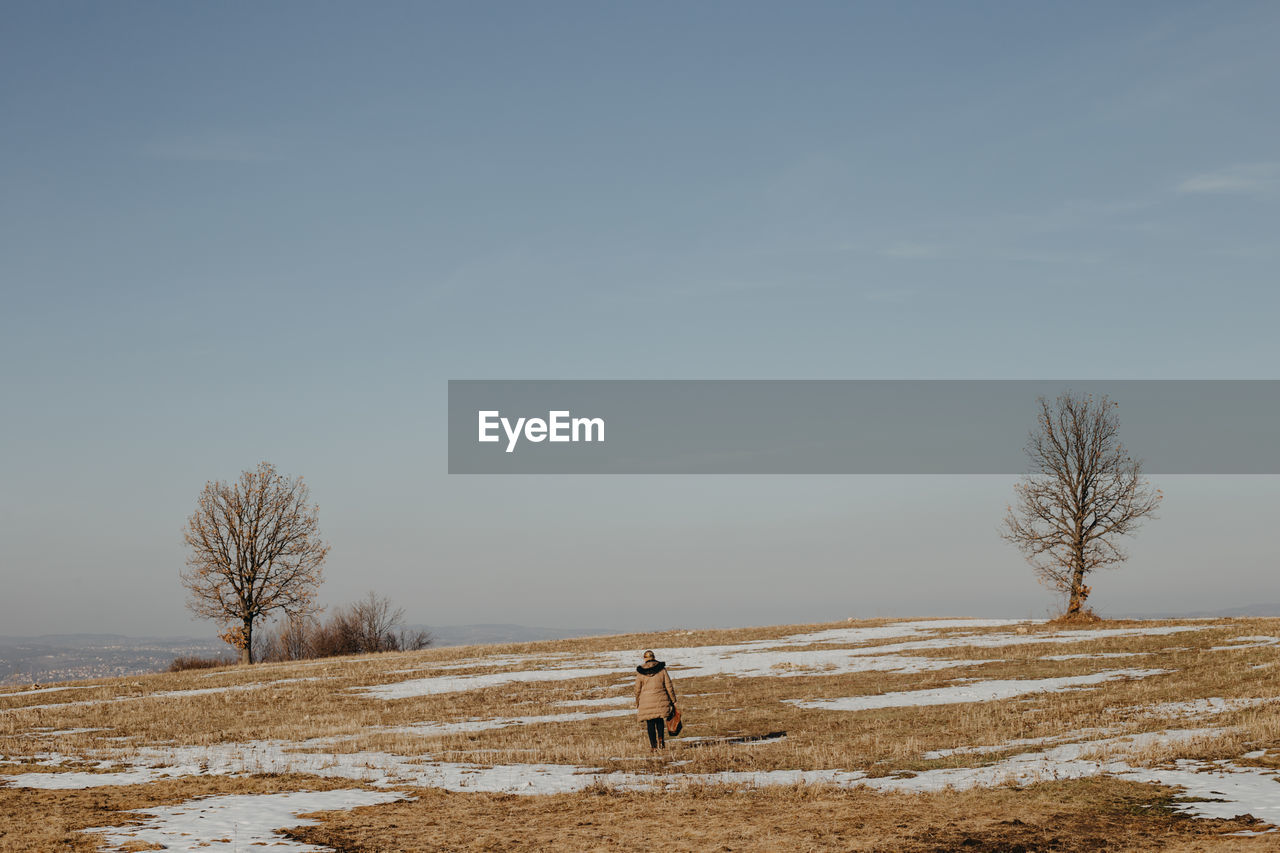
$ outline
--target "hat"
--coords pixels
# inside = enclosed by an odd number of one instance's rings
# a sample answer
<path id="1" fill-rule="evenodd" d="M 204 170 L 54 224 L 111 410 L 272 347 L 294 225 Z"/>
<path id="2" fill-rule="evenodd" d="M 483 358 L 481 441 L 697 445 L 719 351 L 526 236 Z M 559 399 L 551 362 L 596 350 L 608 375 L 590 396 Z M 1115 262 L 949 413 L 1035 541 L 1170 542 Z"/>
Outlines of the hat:
<path id="1" fill-rule="evenodd" d="M 643 659 L 647 661 L 650 660 L 654 660 L 655 656 L 654 652 L 650 650 L 646 650 L 643 654 Z"/>

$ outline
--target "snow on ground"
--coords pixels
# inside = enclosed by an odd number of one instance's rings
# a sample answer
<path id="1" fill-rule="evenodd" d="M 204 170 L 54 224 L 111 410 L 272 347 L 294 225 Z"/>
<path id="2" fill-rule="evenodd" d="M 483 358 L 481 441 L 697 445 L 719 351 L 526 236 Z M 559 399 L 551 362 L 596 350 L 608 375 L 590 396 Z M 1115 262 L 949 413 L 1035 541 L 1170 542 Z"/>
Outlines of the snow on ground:
<path id="1" fill-rule="evenodd" d="M 1243 698 L 1227 699 L 1212 697 L 1200 699 L 1112 709 L 1108 709 L 1108 713 L 1130 716 L 1190 718 L 1201 718 L 1276 702 L 1276 698 Z M 1013 739 L 999 744 L 963 746 L 954 748 L 928 751 L 922 754 L 922 758 L 933 760 L 956 755 L 975 754 L 985 754 L 1004 751 L 1023 746 L 1035 746 L 1079 741 L 1087 739 L 1118 734 L 1122 730 L 1113 726 L 1082 729 L 1041 737 Z M 1267 751 L 1261 750 L 1243 756 L 1247 758 L 1261 757 Z"/>
<path id="2" fill-rule="evenodd" d="M 1034 644 L 1065 644 L 1087 642 L 1102 639 L 1127 638 L 1149 636 L 1164 636 L 1185 632 L 1206 630 L 1210 625 L 1175 625 L 1109 629 L 1082 629 L 1043 633 L 992 633 L 974 636 L 958 635 L 874 646 L 861 650 L 852 650 L 852 653 L 877 654 L 946 649 L 958 647 L 995 648 Z"/>
<path id="3" fill-rule="evenodd" d="M 109 843 L 118 847 L 141 842 L 177 851 L 240 851 L 262 846 L 275 850 L 312 853 L 331 849 L 293 841 L 280 834 L 278 829 L 316 825 L 317 821 L 298 817 L 313 812 L 343 810 L 407 799 L 403 793 L 349 789 L 318 792 L 217 796 L 199 799 L 178 805 L 140 809 L 132 813 L 150 816 L 142 824 L 132 826 L 91 828 L 82 831 L 103 834 Z"/>
<path id="4" fill-rule="evenodd" d="M 0 693 L 0 699 L 37 694 L 70 690 L 94 689 L 100 685 L 92 684 L 90 685 L 76 685 L 52 687 L 40 687 L 22 691 L 12 692 Z"/>
<path id="5" fill-rule="evenodd" d="M 351 688 L 371 697 L 388 700 L 482 689 L 513 683 L 530 682 L 554 682 L 606 676 L 616 674 L 619 667 L 602 667 L 567 669 L 543 669 L 476 675 L 439 676 L 395 682 L 389 684 Z"/>
<path id="6" fill-rule="evenodd" d="M 429 756 L 411 757 L 382 752 L 314 753 L 293 751 L 300 744 L 283 741 L 256 741 L 247 743 L 200 746 L 145 747 L 116 754 L 106 761 L 148 770 L 161 776 L 261 773 L 303 773 L 373 782 L 383 785 L 410 784 L 459 791 L 484 791 L 527 794 L 576 792 L 596 782 L 629 787 L 646 787 L 675 782 L 744 782 L 755 786 L 818 781 L 864 785 L 881 790 L 932 791 L 951 786 L 965 788 L 1014 781 L 1022 784 L 1043 779 L 1066 778 L 1130 769 L 1128 765 L 1082 758 L 1095 752 L 1120 754 L 1161 744 L 1175 744 L 1222 734 L 1219 729 L 1194 729 L 1137 734 L 1069 744 L 1041 752 L 1019 754 L 980 768 L 945 768 L 927 771 L 908 777 L 867 777 L 859 771 L 749 771 L 713 774 L 662 775 L 605 773 L 599 769 L 555 764 L 520 764 L 491 766 L 435 761 Z M 1 779 L 16 787 L 49 786 L 30 777 L 73 774 L 25 774 Z M 74 774 L 81 787 L 93 787 L 97 777 L 109 777 L 117 774 Z"/>
<path id="7" fill-rule="evenodd" d="M 522 666 L 536 660 L 550 665 L 557 661 L 563 661 L 574 657 L 570 652 L 545 652 L 537 655 L 494 656 L 465 658 L 451 664 L 431 664 L 387 671 L 387 674 L 408 674 L 426 671 L 446 671 L 476 668 L 486 668 L 491 669 L 512 666 Z"/>
<path id="8" fill-rule="evenodd" d="M 301 744 L 287 741 L 255 741 L 201 746 L 145 747 L 115 753 L 111 762 L 146 769 L 161 776 L 254 774 L 259 773 L 304 773 L 330 778 L 343 778 L 385 785 L 403 784 L 452 790 L 528 794 L 576 792 L 601 779 L 618 778 L 594 768 L 554 764 L 522 764 L 487 766 L 463 763 L 433 761 L 431 756 L 409 756 L 373 751 L 339 753 L 294 751 Z M 23 774 L 19 776 L 0 776 L 0 782 L 8 782 L 14 787 L 35 787 L 39 782 L 28 777 L 66 774 Z M 80 787 L 93 787 L 97 778 L 82 778 Z M 101 777 L 115 774 L 77 774 L 84 777 Z"/>
<path id="9" fill-rule="evenodd" d="M 725 657 L 721 646 L 678 650 L 681 668 L 671 670 L 676 677 L 690 678 L 724 675 L 739 677 L 787 677 L 811 675 L 828 675 L 875 671 L 914 673 L 990 663 L 986 660 L 953 660 L 896 655 L 876 656 L 854 656 L 850 650 L 810 650 L 767 652 L 747 652 Z M 565 681 L 616 675 L 620 669 L 634 668 L 634 652 L 614 652 L 615 659 L 596 667 L 538 669 L 496 673 L 452 676 L 435 676 L 380 685 L 351 688 L 371 697 L 388 700 L 483 689 L 512 683 Z"/>
<path id="10" fill-rule="evenodd" d="M 356 734 L 301 741 L 267 741 L 199 746 L 163 746 L 93 751 L 104 772 L 27 773 L 0 777 L 0 783 L 16 787 L 72 788 L 141 783 L 168 776 L 262 773 L 304 773 L 372 782 L 382 786 L 419 785 L 453 790 L 535 794 L 574 792 L 595 784 L 640 788 L 688 783 L 736 782 L 757 785 L 821 782 L 896 791 L 930 791 L 1109 774 L 1185 787 L 1190 796 L 1211 796 L 1223 803 L 1181 803 L 1190 814 L 1214 816 L 1249 812 L 1265 820 L 1280 822 L 1280 782 L 1275 771 L 1223 763 L 1179 762 L 1176 767 L 1139 768 L 1125 762 L 1128 753 L 1222 735 L 1222 729 L 1186 729 L 1116 737 L 1114 728 L 1087 729 L 1050 737 L 1021 739 L 994 746 L 967 746 L 925 754 L 932 757 L 1050 746 L 1040 751 L 1018 753 L 982 767 L 937 768 L 912 775 L 869 777 L 859 771 L 769 771 L 708 774 L 660 774 L 605 772 L 599 768 L 549 764 L 484 765 L 436 761 L 429 755 L 411 756 L 372 751 L 333 753 L 332 744 L 378 732 L 435 735 L 628 715 L 629 695 L 562 701 L 561 706 L 605 710 L 365 729 Z M 973 646 L 990 648 L 1031 643 L 1077 643 L 1106 637 L 1171 635 L 1210 626 L 1189 625 L 1064 632 L 971 634 L 964 630 L 1014 625 L 1012 620 L 938 620 L 822 631 L 748 643 L 664 650 L 677 677 L 719 675 L 771 677 L 869 671 L 921 672 L 993 662 L 920 657 L 907 652 Z M 141 826 L 107 831 L 130 833 L 154 830 L 154 843 L 253 845 L 284 842 L 273 830 L 300 823 L 294 815 L 326 807 L 281 800 L 272 806 L 262 797 L 232 803 L 230 798 L 214 798 L 170 809 L 147 810 L 153 819 Z M 634 650 L 572 656 L 564 653 L 457 661 L 427 670 L 526 666 L 516 671 L 439 675 L 358 689 L 372 697 L 388 699 L 459 691 L 525 681 L 560 681 L 630 672 L 636 663 Z M 1169 672 L 1165 670 L 1118 669 L 1082 676 L 1042 679 L 972 681 L 943 688 L 837 699 L 787 700 L 798 706 L 847 710 L 987 701 L 1043 692 L 1084 688 L 1121 678 L 1142 678 Z M 1138 712 L 1167 716 L 1206 716 L 1273 700 L 1212 698 L 1149 706 Z M 98 700 L 106 702 L 258 689 L 300 679 Z M 1276 637 L 1239 637 L 1222 650 L 1275 644 Z M 196 823 L 214 830 L 183 837 Z M 135 833 L 112 843 L 153 838 Z M 946 636 L 929 636 L 942 628 L 954 631 Z M 228 835 L 228 825 L 250 835 Z M 1060 655 L 1050 659 L 1075 659 L 1083 655 Z"/>
<path id="11" fill-rule="evenodd" d="M 922 753 L 922 758 L 932 760 L 958 755 L 985 754 L 1004 751 L 1025 746 L 1041 746 L 1076 741 L 1103 736 L 1117 735 L 1121 730 L 1115 727 L 1096 727 L 1067 732 L 1056 735 L 1013 739 L 1000 744 L 964 746 L 954 748 L 928 751 Z"/>
<path id="12" fill-rule="evenodd" d="M 98 787 L 146 784 L 161 778 L 182 775 L 191 775 L 199 769 L 194 767 L 178 768 L 157 768 L 137 767 L 127 771 L 103 773 L 76 772 L 28 773 L 11 776 L 0 776 L 0 783 L 7 783 L 12 787 L 51 790 L 76 790 Z"/>
<path id="13" fill-rule="evenodd" d="M 1185 701 L 1164 703 L 1138 707 L 1130 710 L 1135 713 L 1147 716 L 1174 717 L 1196 717 L 1217 714 L 1254 707 L 1279 701 L 1274 697 L 1267 698 L 1255 697 L 1226 699 L 1217 697 L 1212 697 Z"/>
<path id="14" fill-rule="evenodd" d="M 1272 769 L 1240 767 L 1225 761 L 1206 762 L 1180 760 L 1174 768 L 1139 768 L 1125 762 L 1129 754 L 1221 736 L 1223 729 L 1203 728 L 1142 733 L 1066 744 L 1038 752 L 1021 753 L 982 767 L 939 768 L 905 776 L 869 777 L 861 771 L 821 770 L 738 771 L 709 774 L 658 774 L 607 772 L 594 768 L 547 764 L 480 765 L 432 761 L 428 755 L 414 758 L 379 752 L 332 754 L 294 752 L 297 743 L 264 741 L 196 747 L 150 747 L 123 753 L 109 761 L 132 766 L 138 782 L 165 776 L 295 772 L 368 781 L 385 786 L 402 784 L 458 790 L 526 794 L 573 793 L 598 783 L 632 789 L 698 784 L 741 784 L 760 786 L 823 783 L 885 791 L 927 792 L 1107 775 L 1184 787 L 1188 797 L 1208 798 L 1219 802 L 1183 802 L 1177 807 L 1197 817 L 1230 817 L 1247 813 L 1271 823 L 1280 823 L 1280 780 Z M 103 784 L 124 784 L 125 774 L 45 773 L 0 778 L 14 787 L 92 787 Z M 191 836 L 191 844 L 218 838 L 237 838 L 242 845 L 255 843 L 217 829 Z M 254 823 L 257 832 L 295 824 L 272 817 L 270 825 Z M 155 844 L 186 840 L 183 836 L 156 836 Z M 154 837 L 122 835 L 117 843 Z M 247 833 L 246 817 L 234 818 Z M 142 825 L 159 831 L 170 824 Z M 331 806 L 309 806 L 292 814 Z M 1010 744 L 1037 744 L 1031 739 Z"/>
<path id="15" fill-rule="evenodd" d="M 1169 674 L 1170 670 L 1154 669 L 1150 670 L 1111 670 L 1087 675 L 1037 679 L 1013 679 L 972 682 L 940 688 L 849 697 L 814 699 L 788 699 L 782 701 L 804 708 L 851 711 L 896 707 L 935 705 L 990 701 L 1011 698 L 1035 693 L 1056 692 L 1095 685 L 1124 678 L 1143 678 L 1156 675 Z"/>
<path id="16" fill-rule="evenodd" d="M 1075 643 L 1107 638 L 1169 635 L 1207 629 L 1208 625 L 1181 625 L 1016 634 L 1003 632 L 986 634 L 959 633 L 880 645 L 829 649 L 798 648 L 817 645 L 854 645 L 902 637 L 916 637 L 943 629 L 976 629 L 1020 624 L 1012 620 L 926 620 L 866 628 L 840 628 L 735 644 L 666 649 L 661 654 L 677 677 L 733 676 L 738 677 L 776 677 L 845 674 L 870 671 L 912 673 L 978 665 L 995 662 L 991 660 L 959 660 L 913 656 L 907 652 L 968 647 L 992 648 L 1039 643 Z M 575 657 L 562 653 L 552 656 L 513 656 L 500 659 L 501 666 L 530 666 L 523 670 L 456 675 L 437 675 L 351 689 L 374 698 L 390 700 L 475 690 L 519 682 L 550 682 L 603 677 L 634 668 L 637 659 L 634 650 L 600 652 Z M 432 669 L 483 668 L 485 659 L 479 658 Z"/>
<path id="17" fill-rule="evenodd" d="M 987 766 L 933 769 L 908 776 L 869 777 L 858 771 L 811 771 L 789 770 L 765 771 L 731 771 L 714 774 L 684 775 L 678 778 L 683 781 L 715 783 L 738 783 L 756 786 L 821 782 L 854 787 L 860 786 L 882 791 L 917 793 L 941 791 L 950 788 L 961 790 L 1012 783 L 1022 785 L 1043 781 L 1081 778 L 1110 773 L 1116 774 L 1136 770 L 1121 759 L 1126 753 L 1145 751 L 1155 746 L 1172 745 L 1222 734 L 1218 729 L 1193 729 L 1155 732 L 1116 737 L 1061 746 L 1046 751 L 1018 754 Z M 1106 754 L 1106 761 L 1084 758 L 1094 753 Z"/>
<path id="18" fill-rule="evenodd" d="M 561 723 L 630 715 L 636 712 L 632 709 L 617 709 L 594 712 L 577 712 L 547 715 L 486 719 L 477 719 L 454 722 L 427 722 L 408 725 L 368 728 L 356 735 L 343 736 L 343 739 L 353 739 L 372 733 L 389 733 L 416 734 L 428 736 L 437 736 L 545 723 Z M 634 700 L 627 699 L 628 705 Z"/>
<path id="19" fill-rule="evenodd" d="M 290 683 L 322 680 L 318 678 L 288 678 L 262 682 L 194 689 L 156 692 L 124 696 L 49 704 L 18 706 L 10 708 L 0 709 L 0 714 L 14 713 L 24 711 L 64 708 L 110 704 L 161 698 L 182 698 L 229 692 L 250 691 Z"/>
<path id="20" fill-rule="evenodd" d="M 1275 770 L 1238 766 L 1226 761 L 1202 762 L 1178 760 L 1176 769 L 1136 769 L 1117 773 L 1124 778 L 1185 788 L 1187 798 L 1196 798 L 1175 803 L 1176 810 L 1201 818 L 1231 818 L 1247 814 L 1273 825 L 1280 825 L 1280 777 Z"/>
<path id="21" fill-rule="evenodd" d="M 1040 620 L 985 619 L 938 619 L 900 622 L 874 627 L 850 628 L 838 628 L 785 636 L 781 638 L 760 640 L 742 644 L 762 648 L 774 648 L 782 646 L 797 646 L 813 644 L 832 643 L 845 645 L 862 644 L 880 640 L 914 636 L 941 630 L 960 630 L 993 628 L 1035 623 Z"/>
<path id="22" fill-rule="evenodd" d="M 430 677 L 355 689 L 383 699 L 457 692 L 526 681 L 557 681 L 604 676 L 633 669 L 639 659 L 633 650 L 576 655 L 565 652 L 497 657 L 474 657 L 443 665 L 434 665 L 392 671 L 396 674 L 465 669 L 492 669 L 508 667 L 534 667 L 523 671 Z M 958 619 L 954 620 L 920 620 L 875 627 L 834 629 L 734 644 L 667 649 L 661 656 L 671 661 L 673 672 L 689 677 L 701 674 L 720 674 L 691 671 L 715 668 L 708 662 L 790 647 L 823 644 L 858 644 L 886 639 L 917 636 L 942 629 L 978 629 L 1019 624 L 1018 620 L 996 619 Z M 832 653 L 802 653 L 801 666 L 821 667 L 849 652 Z M 777 663 L 794 662 L 792 655 L 775 654 L 754 662 L 757 667 L 764 662 L 767 670 Z M 780 674 L 769 670 L 766 675 Z"/>
<path id="23" fill-rule="evenodd" d="M 726 674 L 740 677 L 827 674 L 872 671 L 918 672 L 981 664 L 989 661 L 955 661 L 897 655 L 881 656 L 877 647 L 862 649 L 786 649 L 797 646 L 861 643 L 891 638 L 916 636 L 941 629 L 976 629 L 1016 624 L 1015 620 L 926 620 L 867 628 L 842 628 L 741 643 L 668 649 L 661 656 L 670 661 L 673 673 L 684 678 Z M 476 658 L 429 669 L 438 670 L 508 666 L 534 666 L 527 670 L 460 675 L 431 676 L 386 684 L 352 688 L 376 698 L 395 699 L 481 689 L 510 683 L 561 681 L 602 677 L 633 669 L 638 659 L 634 650 L 592 653 L 575 658 L 568 654 L 513 656 L 497 659 Z M 966 645 L 959 636 L 951 641 L 951 645 Z M 865 659 L 851 660 L 855 655 Z"/>
<path id="24" fill-rule="evenodd" d="M 1280 638 L 1269 636 L 1243 636 L 1228 640 L 1232 645 L 1210 647 L 1208 651 L 1221 651 L 1257 648 L 1273 646 L 1280 642 Z"/>

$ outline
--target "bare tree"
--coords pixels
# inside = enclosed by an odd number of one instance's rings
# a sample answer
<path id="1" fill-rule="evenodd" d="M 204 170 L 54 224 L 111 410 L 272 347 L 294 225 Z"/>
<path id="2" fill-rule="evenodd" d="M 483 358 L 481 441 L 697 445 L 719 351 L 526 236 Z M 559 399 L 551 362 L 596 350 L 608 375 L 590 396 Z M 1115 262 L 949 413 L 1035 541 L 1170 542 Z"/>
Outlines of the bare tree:
<path id="1" fill-rule="evenodd" d="M 1091 590 L 1084 580 L 1091 571 L 1123 562 L 1128 556 L 1117 546 L 1119 537 L 1134 533 L 1145 518 L 1152 517 L 1164 495 L 1158 490 L 1152 491 L 1142 476 L 1142 462 L 1129 456 L 1118 439 L 1118 404 L 1108 398 L 1067 391 L 1051 403 L 1039 397 L 1038 429 L 1032 431 L 1026 446 L 1031 471 L 1015 486 L 1016 504 L 1008 508 L 1001 535 L 1023 552 L 1043 583 L 1062 592 L 1067 600 L 1067 618 L 1084 615 L 1084 604 Z"/>
<path id="2" fill-rule="evenodd" d="M 308 617 L 287 619 L 273 630 L 255 638 L 258 660 L 287 660 L 392 651 L 408 651 L 426 648 L 434 640 L 429 632 L 403 627 L 404 609 L 393 607 L 389 598 L 370 592 L 364 599 L 333 610 L 323 621 Z"/>
<path id="3" fill-rule="evenodd" d="M 207 482 L 200 496 L 197 510 L 189 517 L 183 537 L 190 550 L 182 580 L 189 593 L 188 607 L 198 616 L 215 619 L 226 627 L 220 636 L 239 650 L 240 663 L 251 663 L 254 658 L 254 623 L 277 610 L 292 618 L 311 613 L 329 546 L 319 539 L 317 507 L 309 503 L 309 492 L 301 477 L 290 479 L 281 475 L 271 464 L 262 461 L 256 470 L 243 472 L 236 483 Z"/>
<path id="4" fill-rule="evenodd" d="M 288 616 L 273 630 L 259 630 L 255 632 L 253 658 L 257 661 L 282 661 L 303 660 L 313 657 L 313 643 L 315 632 L 315 619 L 310 613 L 292 616 Z"/>
<path id="5" fill-rule="evenodd" d="M 341 608 L 330 617 L 317 633 L 320 638 L 316 644 L 329 647 L 328 654 L 358 654 L 391 651 L 419 650 L 430 645 L 432 638 L 429 632 L 409 630 L 403 626 L 405 610 L 393 606 L 390 599 L 370 591 L 365 598 Z"/>
<path id="6" fill-rule="evenodd" d="M 394 638 L 394 627 L 403 620 L 404 612 L 402 608 L 393 608 L 389 598 L 378 596 L 371 590 L 365 598 L 349 606 L 347 613 L 355 636 L 362 651 L 381 651 L 388 650 Z"/>

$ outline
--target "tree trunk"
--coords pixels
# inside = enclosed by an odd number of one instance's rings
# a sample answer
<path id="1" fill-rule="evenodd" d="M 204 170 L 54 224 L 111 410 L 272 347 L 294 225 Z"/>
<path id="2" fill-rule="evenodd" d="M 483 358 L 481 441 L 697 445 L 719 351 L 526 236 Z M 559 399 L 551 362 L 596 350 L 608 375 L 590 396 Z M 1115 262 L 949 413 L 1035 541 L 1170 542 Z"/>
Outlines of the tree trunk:
<path id="1" fill-rule="evenodd" d="M 1085 565 L 1083 551 L 1083 542 L 1078 542 L 1074 556 L 1074 564 L 1070 590 L 1070 596 L 1067 611 L 1068 616 L 1079 614 L 1083 609 L 1084 603 L 1089 591 L 1088 587 L 1084 586 Z"/>
<path id="2" fill-rule="evenodd" d="M 252 638 L 253 621 L 250 619 L 245 619 L 243 625 L 243 633 L 242 637 L 244 645 L 239 651 L 239 663 L 243 665 L 253 663 L 252 652 L 253 647 Z"/>

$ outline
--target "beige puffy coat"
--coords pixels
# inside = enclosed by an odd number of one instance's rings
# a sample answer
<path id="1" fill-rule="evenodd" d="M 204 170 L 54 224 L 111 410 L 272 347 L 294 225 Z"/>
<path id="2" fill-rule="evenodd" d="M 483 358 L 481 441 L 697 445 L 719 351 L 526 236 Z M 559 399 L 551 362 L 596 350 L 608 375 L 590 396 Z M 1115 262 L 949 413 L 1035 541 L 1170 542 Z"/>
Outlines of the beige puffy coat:
<path id="1" fill-rule="evenodd" d="M 656 718 L 667 718 L 675 707 L 676 698 L 672 681 L 665 668 L 665 663 L 660 661 L 652 661 L 645 665 L 638 666 L 635 693 L 638 716 L 641 721 Z"/>

